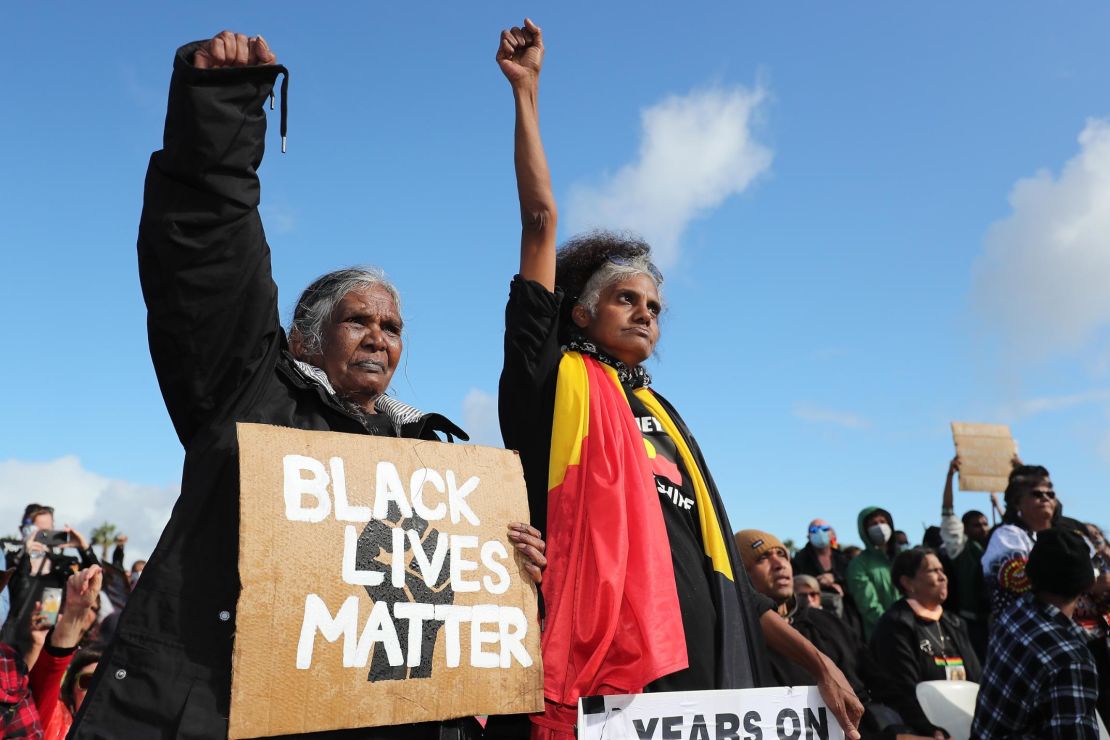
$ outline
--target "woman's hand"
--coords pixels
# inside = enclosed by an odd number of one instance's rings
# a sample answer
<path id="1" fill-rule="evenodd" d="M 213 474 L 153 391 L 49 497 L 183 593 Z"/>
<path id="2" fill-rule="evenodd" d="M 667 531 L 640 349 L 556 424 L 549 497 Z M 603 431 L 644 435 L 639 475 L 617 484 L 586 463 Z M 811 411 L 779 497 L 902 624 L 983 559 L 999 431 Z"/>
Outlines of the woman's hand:
<path id="1" fill-rule="evenodd" d="M 89 545 L 87 540 L 84 535 L 67 524 L 66 524 L 63 529 L 70 537 L 65 546 L 68 547 L 75 547 L 83 551 L 88 549 Z"/>
<path id="2" fill-rule="evenodd" d="M 262 36 L 250 37 L 225 30 L 210 40 L 194 54 L 193 65 L 200 69 L 270 65 L 276 63 L 277 59 Z"/>
<path id="3" fill-rule="evenodd" d="M 506 77 L 514 88 L 525 87 L 535 88 L 538 84 L 539 75 L 542 67 L 544 48 L 541 29 L 529 19 L 525 19 L 523 27 L 514 27 L 501 33 L 500 42 L 496 56 L 496 60 Z"/>
<path id="4" fill-rule="evenodd" d="M 536 585 L 542 582 L 543 572 L 547 565 L 545 554 L 546 545 L 538 530 L 525 523 L 514 522 L 508 525 L 509 537 L 524 560 L 523 565 Z"/>
<path id="5" fill-rule="evenodd" d="M 94 565 L 70 576 L 66 584 L 65 610 L 59 617 L 51 638 L 51 643 L 54 647 L 63 648 L 76 647 L 89 625 L 89 613 L 92 606 L 97 603 L 101 590 L 103 573 L 100 565 Z"/>
<path id="6" fill-rule="evenodd" d="M 40 647 L 45 643 L 46 637 L 52 626 L 47 621 L 46 615 L 41 611 L 42 605 L 36 600 L 30 623 L 30 634 L 33 645 Z"/>

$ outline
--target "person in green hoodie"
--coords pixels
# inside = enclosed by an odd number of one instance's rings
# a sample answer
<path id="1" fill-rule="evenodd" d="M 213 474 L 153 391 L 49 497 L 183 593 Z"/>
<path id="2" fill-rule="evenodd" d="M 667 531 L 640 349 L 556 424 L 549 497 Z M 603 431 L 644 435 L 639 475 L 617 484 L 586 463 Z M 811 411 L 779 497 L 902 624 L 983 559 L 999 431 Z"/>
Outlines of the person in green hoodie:
<path id="1" fill-rule="evenodd" d="M 879 507 L 867 507 L 860 511 L 857 521 L 859 534 L 865 545 L 864 551 L 849 563 L 846 575 L 848 590 L 857 607 L 862 619 L 865 639 L 869 640 L 881 616 L 899 597 L 891 578 L 891 561 L 887 554 L 887 546 L 893 532 L 893 521 L 889 512 Z"/>

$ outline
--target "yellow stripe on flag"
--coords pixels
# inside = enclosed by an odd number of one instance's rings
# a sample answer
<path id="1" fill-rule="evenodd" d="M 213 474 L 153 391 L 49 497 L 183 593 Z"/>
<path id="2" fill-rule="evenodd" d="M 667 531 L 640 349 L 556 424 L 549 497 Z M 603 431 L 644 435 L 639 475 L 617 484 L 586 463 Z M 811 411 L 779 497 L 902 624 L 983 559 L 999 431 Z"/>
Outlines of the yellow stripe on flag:
<path id="1" fill-rule="evenodd" d="M 589 386 L 585 363 L 581 355 L 576 352 L 568 352 L 563 355 L 559 365 L 554 405 L 551 452 L 549 462 L 548 491 L 562 484 L 568 467 L 580 463 L 583 440 L 587 434 L 589 423 Z"/>
<path id="2" fill-rule="evenodd" d="M 662 424 L 665 431 L 675 444 L 694 487 L 703 542 L 706 554 L 710 559 L 714 569 L 730 580 L 734 580 L 733 573 L 727 550 L 716 512 L 705 481 L 688 445 L 676 425 L 657 398 L 646 388 L 636 389 L 635 393 L 648 409 Z"/>

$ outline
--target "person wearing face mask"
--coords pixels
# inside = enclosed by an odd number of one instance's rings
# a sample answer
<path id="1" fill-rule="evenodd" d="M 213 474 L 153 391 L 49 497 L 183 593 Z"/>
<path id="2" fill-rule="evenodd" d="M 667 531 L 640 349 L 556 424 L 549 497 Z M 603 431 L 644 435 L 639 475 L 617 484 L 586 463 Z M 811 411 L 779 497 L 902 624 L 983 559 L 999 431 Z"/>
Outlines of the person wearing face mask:
<path id="1" fill-rule="evenodd" d="M 796 574 L 812 576 L 817 579 L 822 591 L 843 595 L 849 558 L 838 548 L 834 546 L 834 536 L 833 529 L 825 519 L 815 519 L 808 524 L 806 545 L 796 553 L 792 561 L 792 567 Z"/>
<path id="2" fill-rule="evenodd" d="M 906 533 L 901 530 L 895 530 L 888 544 L 888 556 L 892 559 L 902 552 L 909 550 L 912 546 Z"/>
<path id="3" fill-rule="evenodd" d="M 847 571 L 847 588 L 861 617 L 864 637 L 869 640 L 882 614 L 898 599 L 890 574 L 891 560 L 888 556 L 888 546 L 893 534 L 893 519 L 888 511 L 878 507 L 865 507 L 858 515 L 858 531 L 866 546 L 863 552 L 850 562 Z"/>
<path id="4" fill-rule="evenodd" d="M 835 530 L 824 519 L 815 519 L 807 526 L 807 544 L 793 557 L 792 566 L 795 574 L 814 577 L 820 586 L 822 606 L 846 621 L 851 629 L 862 635 L 860 618 L 852 600 L 846 590 L 846 572 L 851 559 L 836 544 Z"/>

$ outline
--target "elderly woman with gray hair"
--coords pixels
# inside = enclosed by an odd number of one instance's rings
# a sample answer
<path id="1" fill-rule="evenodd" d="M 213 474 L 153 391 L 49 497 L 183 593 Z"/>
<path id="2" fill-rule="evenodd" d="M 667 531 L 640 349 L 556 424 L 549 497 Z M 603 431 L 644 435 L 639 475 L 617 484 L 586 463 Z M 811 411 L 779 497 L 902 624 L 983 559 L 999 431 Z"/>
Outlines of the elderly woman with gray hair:
<path id="1" fill-rule="evenodd" d="M 854 728 L 863 710 L 841 671 L 779 616 L 768 599 L 754 590 L 739 558 L 723 504 L 697 443 L 674 407 L 655 391 L 643 364 L 653 355 L 660 332 L 662 274 L 652 262 L 650 246 L 636 238 L 609 232 L 586 233 L 556 251 L 557 210 L 538 126 L 538 84 L 544 53 L 542 31 L 530 20 L 502 33 L 496 59 L 512 89 L 515 106 L 515 166 L 522 225 L 519 271 L 510 284 L 499 405 L 501 429 L 507 446 L 520 450 L 534 523 L 547 538 L 549 566 L 542 583 L 545 611 L 543 639 L 545 713 L 531 717 L 533 740 L 568 740 L 574 736 L 577 701 L 585 695 L 742 688 L 770 685 L 765 644 L 810 671 L 848 737 L 859 737 Z"/>
<path id="2" fill-rule="evenodd" d="M 302 429 L 428 439 L 467 436 L 445 417 L 420 411 L 385 395 L 404 348 L 399 291 L 377 270 L 350 268 L 329 273 L 314 281 L 298 299 L 288 337 L 279 322 L 277 289 L 271 276 L 270 253 L 260 220 L 258 168 L 263 156 L 266 127 L 265 105 L 283 68 L 263 39 L 225 32 L 211 40 L 189 44 L 176 51 L 163 148 L 151 155 L 138 240 L 140 276 L 147 307 L 150 350 L 164 400 L 185 452 L 181 492 L 170 519 L 120 619 L 116 638 L 101 658 L 92 689 L 77 718 L 71 738 L 227 737 L 232 644 L 237 622 L 239 481 L 236 422 L 258 422 Z M 460 721 L 344 731 L 337 736 L 365 738 L 465 738 L 472 727 Z M 543 544 L 527 525 L 518 525 L 510 536 L 521 546 L 533 578 L 539 581 Z"/>

